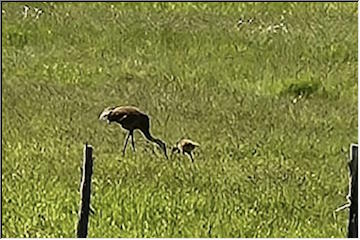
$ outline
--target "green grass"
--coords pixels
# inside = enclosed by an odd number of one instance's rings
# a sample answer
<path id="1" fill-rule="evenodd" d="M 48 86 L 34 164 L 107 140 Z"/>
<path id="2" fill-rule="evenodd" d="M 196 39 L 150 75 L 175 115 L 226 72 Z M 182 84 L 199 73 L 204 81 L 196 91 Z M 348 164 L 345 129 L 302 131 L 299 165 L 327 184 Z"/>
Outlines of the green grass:
<path id="1" fill-rule="evenodd" d="M 357 3 L 26 3 L 30 8 L 26 19 L 23 14 L 25 3 L 2 3 L 2 237 L 74 237 L 80 198 L 79 189 L 84 142 L 94 146 L 94 168 L 91 205 L 96 212 L 90 218 L 88 237 L 346 237 L 348 212 L 333 213 L 335 209 L 344 203 L 347 192 L 348 176 L 347 163 L 349 144 L 357 141 Z M 135 105 L 150 115 L 152 133 L 172 145 L 181 137 L 188 137 L 200 143 L 201 147 L 196 150 L 194 165 L 187 157 L 177 156 L 168 161 L 164 159 L 159 149 L 144 140 L 140 133 L 135 134 L 137 152 L 133 153 L 129 147 L 125 157 L 120 156 L 125 134 L 117 125 L 107 125 L 97 119 L 101 111 L 110 105 Z M 40 8 L 45 12 L 36 19 L 34 7 Z M 237 22 L 241 16 L 245 23 L 238 28 Z"/>

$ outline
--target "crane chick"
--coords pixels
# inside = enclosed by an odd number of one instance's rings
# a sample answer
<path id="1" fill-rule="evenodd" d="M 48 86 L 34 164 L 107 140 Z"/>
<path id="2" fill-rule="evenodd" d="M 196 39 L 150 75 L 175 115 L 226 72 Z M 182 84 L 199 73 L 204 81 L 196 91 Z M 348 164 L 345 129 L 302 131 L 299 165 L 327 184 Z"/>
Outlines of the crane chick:
<path id="1" fill-rule="evenodd" d="M 172 149 L 172 153 L 176 152 L 177 153 L 188 154 L 193 162 L 194 162 L 193 155 L 192 157 L 192 152 L 195 148 L 196 147 L 200 146 L 199 144 L 191 140 L 187 139 L 180 139 Z"/>
<path id="2" fill-rule="evenodd" d="M 168 158 L 166 148 L 166 144 L 161 140 L 153 137 L 150 133 L 150 123 L 149 116 L 141 111 L 137 108 L 132 106 L 120 106 L 116 107 L 109 107 L 104 109 L 100 115 L 99 120 L 103 120 L 109 122 L 107 123 L 115 122 L 121 125 L 125 129 L 129 131 L 125 141 L 124 147 L 122 153 L 124 157 L 129 137 L 131 136 L 133 151 L 135 151 L 135 146 L 133 134 L 136 129 L 140 130 L 142 132 L 146 139 L 157 144 L 163 151 L 166 158 Z"/>

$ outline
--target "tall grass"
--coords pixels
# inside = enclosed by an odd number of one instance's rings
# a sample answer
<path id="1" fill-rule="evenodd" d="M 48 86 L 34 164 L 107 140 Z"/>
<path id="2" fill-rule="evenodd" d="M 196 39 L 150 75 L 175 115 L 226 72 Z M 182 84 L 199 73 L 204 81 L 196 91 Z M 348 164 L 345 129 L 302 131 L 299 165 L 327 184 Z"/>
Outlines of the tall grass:
<path id="1" fill-rule="evenodd" d="M 92 206 L 96 212 L 90 217 L 89 237 L 345 237 L 347 212 L 334 213 L 334 209 L 341 205 L 347 192 L 347 160 L 349 143 L 357 141 L 357 3 L 55 3 L 2 3 L 2 231 L 4 237 L 75 237 L 79 196 L 80 169 L 83 143 L 88 142 L 94 146 L 94 166 Z M 183 136 L 201 143 L 201 147 L 196 151 L 194 165 L 184 156 L 174 156 L 169 162 L 163 158 L 159 149 L 147 142 L 139 133 L 135 134 L 137 153 L 128 150 L 125 157 L 120 156 L 125 133 L 116 125 L 108 126 L 98 120 L 99 113 L 109 105 L 134 105 L 151 115 L 151 132 L 171 145 Z M 29 8 L 26 18 L 23 11 L 26 4 Z M 238 25 L 240 17 L 244 23 Z"/>

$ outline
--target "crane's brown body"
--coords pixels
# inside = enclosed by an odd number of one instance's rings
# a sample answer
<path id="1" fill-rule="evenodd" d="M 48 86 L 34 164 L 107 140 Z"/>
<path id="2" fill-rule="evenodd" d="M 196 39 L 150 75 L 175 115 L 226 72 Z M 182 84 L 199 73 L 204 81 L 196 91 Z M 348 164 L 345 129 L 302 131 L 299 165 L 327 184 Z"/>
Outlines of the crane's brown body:
<path id="1" fill-rule="evenodd" d="M 134 107 L 130 107 L 126 106 L 124 107 L 118 107 L 113 109 L 109 114 L 107 120 L 111 122 L 116 122 L 120 124 L 124 129 L 131 131 L 137 129 L 141 130 L 142 132 L 146 132 L 149 128 L 149 117 L 136 108 Z"/>
<path id="2" fill-rule="evenodd" d="M 172 150 L 172 154 L 174 152 L 185 154 L 188 154 L 193 162 L 194 162 L 193 155 L 192 157 L 192 152 L 195 148 L 199 146 L 199 144 L 189 139 L 180 139 L 173 148 Z"/>
<path id="3" fill-rule="evenodd" d="M 133 132 L 137 129 L 141 131 L 148 140 L 153 142 L 157 144 L 164 152 L 165 157 L 167 158 L 166 147 L 165 143 L 159 139 L 153 138 L 150 132 L 150 121 L 148 115 L 142 112 L 138 108 L 131 106 L 121 106 L 117 107 L 110 107 L 105 109 L 101 114 L 99 118 L 101 120 L 105 120 L 109 123 L 114 122 L 118 123 L 125 129 L 129 131 L 129 133 L 126 139 L 123 151 L 124 156 L 129 137 L 131 136 L 133 149 L 135 152 L 135 146 L 133 136 Z"/>

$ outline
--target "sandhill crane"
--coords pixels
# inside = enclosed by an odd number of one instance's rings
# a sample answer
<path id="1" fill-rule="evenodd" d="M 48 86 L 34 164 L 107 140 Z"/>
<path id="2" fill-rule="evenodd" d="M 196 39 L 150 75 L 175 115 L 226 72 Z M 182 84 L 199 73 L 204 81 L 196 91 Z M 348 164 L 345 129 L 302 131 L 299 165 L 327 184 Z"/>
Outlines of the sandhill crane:
<path id="1" fill-rule="evenodd" d="M 191 151 L 192 152 L 195 148 L 196 147 L 200 146 L 199 144 L 191 140 L 187 139 L 180 139 L 172 149 L 172 153 L 176 152 L 179 153 L 185 154 L 185 153 L 189 155 L 192 161 L 193 163 L 194 161 Z"/>
<path id="2" fill-rule="evenodd" d="M 114 122 L 118 123 L 125 129 L 129 131 L 128 135 L 127 135 L 122 153 L 124 157 L 129 137 L 131 136 L 133 151 L 135 151 L 135 146 L 133 134 L 136 129 L 140 130 L 142 132 L 146 139 L 157 144 L 163 151 L 166 158 L 168 158 L 166 150 L 166 144 L 161 140 L 153 137 L 150 133 L 150 123 L 148 115 L 142 112 L 138 108 L 131 106 L 120 106 L 116 107 L 109 107 L 104 109 L 99 118 L 100 120 L 104 120 L 109 123 Z"/>

